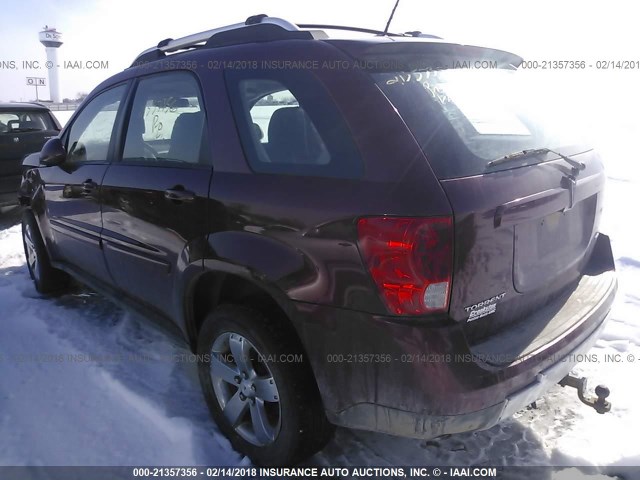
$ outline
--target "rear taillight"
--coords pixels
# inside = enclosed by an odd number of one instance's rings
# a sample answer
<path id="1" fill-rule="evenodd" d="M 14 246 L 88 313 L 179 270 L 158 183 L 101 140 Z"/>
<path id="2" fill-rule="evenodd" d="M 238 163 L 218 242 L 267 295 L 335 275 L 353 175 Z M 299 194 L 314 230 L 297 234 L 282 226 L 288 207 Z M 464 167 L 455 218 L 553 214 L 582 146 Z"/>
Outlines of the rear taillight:
<path id="1" fill-rule="evenodd" d="M 399 315 L 412 315 L 448 311 L 452 274 L 453 230 L 451 217 L 417 218 L 377 217 L 368 217 L 359 219 L 357 226 L 359 247 L 364 261 L 390 312 Z"/>

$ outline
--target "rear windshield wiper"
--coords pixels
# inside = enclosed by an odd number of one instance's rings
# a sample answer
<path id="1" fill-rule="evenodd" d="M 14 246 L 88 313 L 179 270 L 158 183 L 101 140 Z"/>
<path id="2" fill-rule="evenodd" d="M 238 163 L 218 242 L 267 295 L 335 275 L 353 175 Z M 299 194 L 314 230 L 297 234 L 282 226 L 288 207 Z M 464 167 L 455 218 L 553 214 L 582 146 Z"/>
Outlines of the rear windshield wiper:
<path id="1" fill-rule="evenodd" d="M 580 171 L 585 169 L 587 167 L 584 163 L 574 160 L 567 156 L 547 148 L 541 148 L 537 149 L 527 149 L 504 156 L 493 160 L 487 163 L 487 167 L 491 167 L 512 161 L 523 159 L 528 157 L 551 153 L 557 155 L 572 166 L 574 174 L 576 174 Z"/>

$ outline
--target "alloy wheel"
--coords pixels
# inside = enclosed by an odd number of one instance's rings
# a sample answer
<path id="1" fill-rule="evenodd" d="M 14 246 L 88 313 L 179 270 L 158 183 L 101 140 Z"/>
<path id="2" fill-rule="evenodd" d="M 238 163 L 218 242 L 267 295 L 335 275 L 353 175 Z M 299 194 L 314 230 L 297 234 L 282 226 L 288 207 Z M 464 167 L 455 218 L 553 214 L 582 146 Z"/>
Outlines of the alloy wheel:
<path id="1" fill-rule="evenodd" d="M 274 377 L 264 360 L 265 358 L 248 339 L 237 333 L 225 332 L 215 339 L 213 344 L 210 361 L 210 371 L 214 392 L 224 416 L 237 433 L 247 441 L 257 446 L 265 446 L 274 442 L 280 430 L 281 422 L 281 411 L 280 398 Z"/>

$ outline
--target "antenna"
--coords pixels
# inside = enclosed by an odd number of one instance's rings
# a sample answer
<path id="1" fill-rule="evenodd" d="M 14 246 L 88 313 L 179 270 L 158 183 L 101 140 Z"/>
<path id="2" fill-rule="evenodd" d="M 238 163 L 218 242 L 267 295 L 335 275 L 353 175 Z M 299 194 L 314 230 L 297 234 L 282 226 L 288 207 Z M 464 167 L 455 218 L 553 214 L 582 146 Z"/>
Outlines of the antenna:
<path id="1" fill-rule="evenodd" d="M 392 11 L 385 28 L 383 33 L 385 36 L 388 32 L 389 27 L 394 15 L 397 8 L 400 0 L 396 0 L 395 4 Z"/>

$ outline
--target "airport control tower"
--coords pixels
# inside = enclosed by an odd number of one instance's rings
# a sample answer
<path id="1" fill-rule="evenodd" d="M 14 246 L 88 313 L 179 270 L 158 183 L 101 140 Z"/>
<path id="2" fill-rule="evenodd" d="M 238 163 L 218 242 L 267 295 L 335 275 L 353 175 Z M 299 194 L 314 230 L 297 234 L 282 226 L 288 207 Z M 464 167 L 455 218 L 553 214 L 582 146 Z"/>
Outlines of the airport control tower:
<path id="1" fill-rule="evenodd" d="M 39 41 L 46 47 L 47 57 L 46 67 L 48 70 L 50 98 L 54 102 L 59 104 L 61 100 L 60 95 L 58 76 L 58 67 L 57 50 L 62 44 L 62 34 L 54 28 L 45 26 L 43 31 L 39 32 Z"/>

